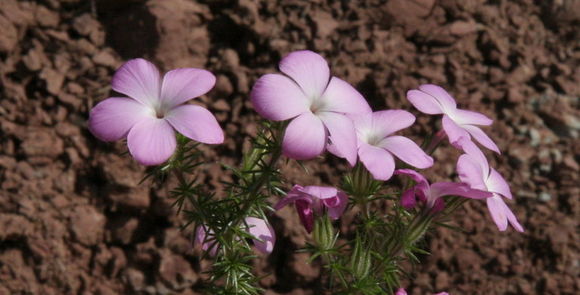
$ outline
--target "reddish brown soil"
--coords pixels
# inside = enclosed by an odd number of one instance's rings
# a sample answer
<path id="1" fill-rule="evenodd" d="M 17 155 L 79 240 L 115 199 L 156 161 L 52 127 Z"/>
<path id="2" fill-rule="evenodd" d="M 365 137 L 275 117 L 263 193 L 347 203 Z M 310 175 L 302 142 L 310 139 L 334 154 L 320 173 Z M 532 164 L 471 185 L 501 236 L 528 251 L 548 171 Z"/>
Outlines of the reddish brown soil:
<path id="1" fill-rule="evenodd" d="M 200 291 L 202 271 L 210 262 L 199 259 L 199 251 L 192 249 L 188 233 L 177 230 L 181 222 L 172 209 L 166 186 L 152 189 L 138 183 L 145 170 L 123 153 L 126 145 L 99 142 L 85 128 L 89 108 L 110 95 L 109 83 L 116 68 L 126 59 L 145 56 L 166 70 L 176 67 L 202 67 L 212 71 L 219 77 L 216 88 L 200 100 L 215 113 L 227 133 L 227 144 L 205 149 L 209 161 L 219 158 L 230 165 L 238 162 L 249 135 L 255 134 L 257 117 L 248 101 L 248 90 L 259 75 L 275 71 L 279 59 L 290 51 L 307 48 L 319 52 L 329 60 L 334 74 L 352 83 L 368 98 L 374 108 L 403 108 L 417 113 L 418 123 L 409 134 L 421 135 L 434 130 L 438 121 L 415 112 L 405 98 L 405 91 L 428 81 L 446 87 L 464 108 L 480 111 L 496 120 L 487 130 L 505 153 L 493 157 L 494 166 L 509 180 L 516 199 L 509 204 L 527 230 L 524 234 L 497 231 L 482 203 L 469 203 L 455 219 L 465 234 L 441 229 L 427 237 L 432 252 L 405 282 L 412 294 L 445 290 L 455 294 L 580 294 L 579 220 L 580 96 L 580 1 L 431 0 L 297 1 L 192 1 L 182 0 L 118 1 L 46 0 L 30 1 L 0 0 L 0 294 L 193 294 Z M 305 265 L 305 255 L 293 252 L 308 239 L 292 210 L 284 209 L 271 218 L 280 238 L 272 256 L 256 262 L 261 273 L 273 273 L 260 282 L 269 293 L 320 294 L 319 264 Z M 338 184 L 338 171 L 345 171 L 344 161 L 330 158 L 309 162 L 310 176 L 293 166 L 285 169 L 291 180 L 304 184 Z M 456 154 L 446 147 L 435 154 L 438 163 L 428 173 L 437 180 L 453 178 Z M 205 182 L 219 190 L 221 180 L 228 178 L 216 164 L 203 166 Z"/>

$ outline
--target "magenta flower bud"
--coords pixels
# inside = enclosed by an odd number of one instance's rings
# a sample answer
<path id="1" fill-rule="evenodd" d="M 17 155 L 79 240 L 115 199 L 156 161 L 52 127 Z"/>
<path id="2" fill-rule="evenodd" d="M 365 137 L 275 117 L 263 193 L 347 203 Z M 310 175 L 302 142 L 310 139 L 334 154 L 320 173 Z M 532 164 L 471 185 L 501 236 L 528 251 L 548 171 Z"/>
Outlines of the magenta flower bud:
<path id="1" fill-rule="evenodd" d="M 401 204 L 405 209 L 410 209 L 416 206 L 418 200 L 425 205 L 430 212 L 436 213 L 444 209 L 444 200 L 440 197 L 447 196 L 459 196 L 474 199 L 484 199 L 492 197 L 491 193 L 477 189 L 473 189 L 465 183 L 441 182 L 430 184 L 424 176 L 414 170 L 408 169 L 399 169 L 393 173 L 397 175 L 405 175 L 411 177 L 416 183 L 416 185 L 403 193 L 401 200 Z"/>
<path id="2" fill-rule="evenodd" d="M 315 216 L 321 216 L 324 209 L 328 214 L 328 216 L 334 220 L 338 219 L 342 215 L 348 204 L 348 196 L 343 192 L 332 187 L 312 186 L 303 187 L 299 185 L 295 185 L 287 195 L 273 207 L 277 210 L 291 203 L 294 203 L 300 219 L 308 233 L 312 232 L 314 224 Z"/>

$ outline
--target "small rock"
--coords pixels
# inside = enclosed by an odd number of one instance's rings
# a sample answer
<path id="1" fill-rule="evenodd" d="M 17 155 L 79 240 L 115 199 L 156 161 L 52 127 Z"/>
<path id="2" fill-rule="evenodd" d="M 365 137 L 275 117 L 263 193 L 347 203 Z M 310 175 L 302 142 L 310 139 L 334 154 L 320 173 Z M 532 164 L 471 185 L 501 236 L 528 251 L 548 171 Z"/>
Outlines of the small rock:
<path id="1" fill-rule="evenodd" d="M 50 68 L 44 68 L 40 73 L 39 77 L 46 81 L 47 89 L 48 92 L 55 95 L 59 94 L 65 80 L 65 75 L 61 73 Z"/>
<path id="2" fill-rule="evenodd" d="M 131 218 L 124 216 L 111 220 L 111 228 L 112 236 L 113 240 L 117 242 L 125 245 L 130 244 L 134 236 L 136 230 L 139 224 L 139 220 L 136 218 Z"/>
<path id="3" fill-rule="evenodd" d="M 215 88 L 215 92 L 217 97 L 227 97 L 231 95 L 233 93 L 234 89 L 232 84 L 228 77 L 224 75 L 217 75 L 217 79 Z"/>
<path id="4" fill-rule="evenodd" d="M 552 198 L 550 194 L 546 192 L 541 192 L 538 197 L 539 200 L 545 202 L 547 202 L 551 200 Z"/>
<path id="5" fill-rule="evenodd" d="M 96 64 L 106 66 L 112 68 L 117 68 L 119 62 L 117 60 L 113 55 L 112 53 L 107 50 L 103 50 L 96 54 L 93 58 L 93 60 Z"/>
<path id="6" fill-rule="evenodd" d="M 59 16 L 60 15 L 52 11 L 41 5 L 39 5 L 35 13 L 35 17 L 38 22 L 41 26 L 48 27 L 55 27 L 59 24 L 60 20 Z"/>
<path id="7" fill-rule="evenodd" d="M 53 130 L 46 128 L 29 128 L 24 135 L 23 141 L 21 146 L 23 151 L 26 156 L 31 157 L 38 157 L 43 156 L 48 157 L 55 158 L 64 152 L 64 145 L 62 140 L 55 134 Z"/>
<path id="8" fill-rule="evenodd" d="M 334 19 L 332 15 L 325 11 L 319 10 L 311 17 L 314 23 L 316 28 L 316 35 L 321 38 L 325 38 L 333 33 L 338 26 L 338 22 Z"/>
<path id="9" fill-rule="evenodd" d="M 477 31 L 477 25 L 475 22 L 471 21 L 455 21 L 454 23 L 450 25 L 449 29 L 450 29 L 451 34 L 458 36 L 463 36 Z"/>
<path id="10" fill-rule="evenodd" d="M 190 265 L 182 256 L 173 254 L 169 249 L 162 249 L 160 252 L 159 275 L 160 277 L 167 286 L 173 290 L 181 290 L 189 287 L 196 283 L 198 279 L 197 274 L 193 270 Z"/>
<path id="11" fill-rule="evenodd" d="M 96 245 L 102 241 L 104 230 L 104 226 L 106 221 L 104 215 L 99 212 L 92 206 L 79 206 L 74 208 L 70 218 L 71 229 L 77 241 L 87 246 L 92 246 Z"/>
<path id="12" fill-rule="evenodd" d="M 34 230 L 34 226 L 32 223 L 22 216 L 14 214 L 0 214 L 0 228 L 2 229 L 0 232 L 0 241 L 4 241 L 10 239 L 25 237 Z"/>
<path id="13" fill-rule="evenodd" d="M 0 52 L 10 52 L 14 49 L 18 42 L 18 33 L 13 23 L 0 14 L 0 28 Z"/>
<path id="14" fill-rule="evenodd" d="M 223 55 L 222 57 L 226 65 L 227 66 L 231 68 L 237 68 L 239 65 L 239 57 L 236 51 L 228 48 L 229 49 L 224 50 Z"/>
<path id="15" fill-rule="evenodd" d="M 212 105 L 213 108 L 218 111 L 224 111 L 226 112 L 231 110 L 231 108 L 229 104 L 223 99 L 219 99 L 213 104 Z"/>
<path id="16" fill-rule="evenodd" d="M 531 128 L 530 128 L 528 132 L 529 132 L 530 142 L 530 146 L 535 147 L 539 145 L 540 143 L 541 138 L 540 134 L 537 129 Z"/>
<path id="17" fill-rule="evenodd" d="M 132 290 L 137 291 L 142 291 L 145 286 L 145 275 L 140 271 L 136 269 L 132 268 L 127 268 L 129 269 L 126 269 L 123 275 L 123 281 L 128 284 L 131 288 Z"/>

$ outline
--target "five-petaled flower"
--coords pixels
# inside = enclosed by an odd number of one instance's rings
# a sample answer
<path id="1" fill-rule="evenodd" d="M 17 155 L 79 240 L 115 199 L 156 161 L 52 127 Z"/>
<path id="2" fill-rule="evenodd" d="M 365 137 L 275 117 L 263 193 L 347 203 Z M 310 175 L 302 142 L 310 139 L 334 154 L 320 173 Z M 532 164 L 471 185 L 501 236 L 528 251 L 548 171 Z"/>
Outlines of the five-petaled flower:
<path id="1" fill-rule="evenodd" d="M 270 254 L 273 250 L 276 238 L 273 228 L 262 219 L 254 217 L 245 218 L 246 231 L 254 237 L 253 242 L 256 249 L 265 254 Z M 198 226 L 196 233 L 195 242 L 201 244 L 204 251 L 209 251 L 210 256 L 215 256 L 218 250 L 218 246 L 211 230 L 209 232 L 209 237 L 207 237 L 208 230 L 206 226 Z"/>
<path id="2" fill-rule="evenodd" d="M 162 79 L 158 70 L 152 63 L 142 59 L 133 59 L 124 64 L 115 74 L 112 81 L 112 89 L 130 97 L 111 97 L 97 104 L 90 112 L 89 127 L 93 134 L 100 139 L 106 141 L 113 141 L 126 138 L 130 154 L 142 165 L 155 165 L 163 163 L 170 158 L 176 147 L 176 139 L 174 129 L 188 138 L 207 144 L 217 144 L 222 143 L 224 139 L 223 132 L 214 116 L 205 108 L 195 105 L 185 104 L 188 100 L 207 93 L 214 85 L 216 80 L 213 74 L 205 70 L 193 68 L 180 68 L 167 72 Z"/>
<path id="3" fill-rule="evenodd" d="M 393 155 L 410 165 L 422 169 L 433 166 L 433 159 L 428 155 L 415 143 L 406 137 L 390 135 L 393 133 L 410 126 L 415 122 L 415 117 L 409 112 L 402 110 L 385 110 L 359 115 L 350 116 L 353 120 L 357 135 L 358 155 L 362 163 L 373 176 L 376 180 L 386 180 L 390 179 L 395 168 L 395 163 Z"/>
<path id="4" fill-rule="evenodd" d="M 350 164 L 354 166 L 357 157 L 356 137 L 352 121 L 344 114 L 369 113 L 371 109 L 362 95 L 346 82 L 336 77 L 331 77 L 327 62 L 319 55 L 311 51 L 294 51 L 281 60 L 279 68 L 286 75 L 276 74 L 268 74 L 261 77 L 255 84 L 251 93 L 251 99 L 255 109 L 262 116 L 269 120 L 280 121 L 292 119 L 287 128 L 283 140 L 283 153 L 290 158 L 301 160 L 310 159 L 324 152 L 329 141 L 334 145 L 338 155 L 347 159 Z"/>
<path id="5" fill-rule="evenodd" d="M 348 204 L 348 197 L 344 192 L 340 191 L 333 187 L 311 186 L 303 187 L 299 185 L 295 185 L 290 192 L 273 207 L 277 210 L 291 203 L 294 203 L 299 216 L 307 232 L 312 232 L 314 224 L 315 216 L 321 216 L 325 207 L 329 217 L 335 220 L 341 216 Z"/>
<path id="6" fill-rule="evenodd" d="M 444 203 L 443 196 L 459 196 L 472 199 L 484 199 L 492 197 L 492 194 L 486 191 L 471 188 L 468 184 L 464 183 L 446 182 L 439 182 L 430 184 L 424 176 L 413 170 L 409 169 L 400 169 L 395 171 L 395 175 L 405 175 L 410 177 L 416 182 L 415 186 L 407 190 L 402 194 L 401 201 L 401 205 L 407 209 L 410 209 L 416 206 L 417 202 L 417 198 L 423 203 L 424 203 L 429 212 L 434 213 L 441 211 L 444 207 Z"/>
<path id="7" fill-rule="evenodd" d="M 466 110 L 458 109 L 455 101 L 447 91 L 441 87 L 436 85 L 426 84 L 420 86 L 418 90 L 409 90 L 407 93 L 407 99 L 420 111 L 427 114 L 443 114 L 442 125 L 452 145 L 459 148 L 458 141 L 463 137 L 470 139 L 472 137 L 482 145 L 491 150 L 500 153 L 500 151 L 496 144 L 476 125 L 482 125 L 487 126 L 492 124 L 493 120 L 480 113 Z"/>
<path id="8" fill-rule="evenodd" d="M 466 139 L 462 139 L 459 144 L 466 153 L 459 157 L 456 168 L 460 179 L 474 188 L 491 192 L 494 195 L 486 200 L 489 212 L 500 231 L 506 231 L 508 222 L 518 231 L 523 233 L 524 230 L 516 217 L 503 200 L 502 196 L 512 200 L 512 195 L 509 186 L 503 177 L 494 169 L 490 167 L 487 160 L 481 150 L 472 142 Z"/>

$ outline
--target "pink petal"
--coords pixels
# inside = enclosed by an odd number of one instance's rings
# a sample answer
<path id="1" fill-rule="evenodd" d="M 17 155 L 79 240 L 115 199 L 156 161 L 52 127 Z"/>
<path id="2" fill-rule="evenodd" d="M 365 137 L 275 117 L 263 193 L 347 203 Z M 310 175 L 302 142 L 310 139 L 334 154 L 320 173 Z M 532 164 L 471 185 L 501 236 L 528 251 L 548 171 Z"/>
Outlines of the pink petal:
<path id="1" fill-rule="evenodd" d="M 269 120 L 280 121 L 292 118 L 309 111 L 310 101 L 296 83 L 289 78 L 285 76 L 277 74 L 267 74 L 258 79 L 254 85 L 250 95 L 252 103 L 255 109 L 260 115 Z"/>
<path id="2" fill-rule="evenodd" d="M 327 112 L 322 112 L 317 115 L 322 121 L 329 132 L 333 148 L 338 151 L 337 156 L 346 158 L 350 165 L 353 166 L 356 164 L 357 154 L 357 143 L 356 132 L 352 120 L 345 116 L 337 113 Z"/>
<path id="3" fill-rule="evenodd" d="M 202 250 L 206 251 L 210 250 L 208 253 L 212 256 L 216 256 L 218 248 L 213 237 L 206 240 L 206 232 L 208 229 L 204 226 L 198 226 L 197 231 L 196 229 L 195 243 L 201 244 L 202 248 Z M 211 230 L 208 235 L 213 236 L 213 232 Z"/>
<path id="4" fill-rule="evenodd" d="M 219 144 L 224 142 L 224 135 L 222 130 L 213 114 L 203 107 L 196 105 L 181 105 L 169 111 L 165 118 L 177 131 L 187 137 L 196 141 L 208 144 Z"/>
<path id="5" fill-rule="evenodd" d="M 148 106 L 157 106 L 159 102 L 161 83 L 158 69 L 151 63 L 143 59 L 138 58 L 130 60 L 120 67 L 113 76 L 112 83 L 113 90 L 124 94 Z"/>
<path id="6" fill-rule="evenodd" d="M 270 254 L 273 250 L 276 238 L 274 230 L 262 219 L 257 218 L 253 217 L 248 217 L 244 220 L 248 226 L 248 232 L 252 235 L 257 238 L 253 240 L 255 245 L 258 250 L 265 254 Z"/>
<path id="7" fill-rule="evenodd" d="M 401 136 L 390 136 L 381 141 L 379 146 L 387 150 L 398 158 L 410 165 L 420 169 L 424 169 L 433 166 L 433 158 L 428 155 L 415 143 L 411 140 L 405 137 Z"/>
<path id="8" fill-rule="evenodd" d="M 302 187 L 301 191 L 319 199 L 323 200 L 324 199 L 332 198 L 336 196 L 338 191 L 337 189 L 333 187 L 315 186 L 307 186 L 303 188 Z"/>
<path id="9" fill-rule="evenodd" d="M 485 147 L 499 154 L 502 154 L 497 146 L 480 128 L 473 125 L 462 125 L 463 128 L 476 140 Z"/>
<path id="10" fill-rule="evenodd" d="M 512 199 L 512 195 L 508 184 L 506 181 L 495 169 L 491 168 L 489 176 L 485 182 L 487 187 L 488 191 L 497 193 L 509 199 Z"/>
<path id="11" fill-rule="evenodd" d="M 409 90 L 407 93 L 407 98 L 416 109 L 423 113 L 433 115 L 440 114 L 444 113 L 442 107 L 437 101 L 434 97 L 422 91 L 418 90 Z"/>
<path id="12" fill-rule="evenodd" d="M 287 194 L 287 195 L 276 203 L 273 208 L 276 210 L 279 210 L 285 206 L 298 200 L 304 200 L 312 202 L 312 196 L 309 195 L 303 192 L 303 187 L 299 185 L 294 185 L 294 186 Z"/>
<path id="13" fill-rule="evenodd" d="M 395 166 L 394 159 L 392 155 L 387 151 L 381 148 L 362 143 L 358 150 L 358 153 L 360 160 L 375 179 L 385 181 L 391 178 L 393 174 Z"/>
<path id="14" fill-rule="evenodd" d="M 487 198 L 492 197 L 492 193 L 485 191 L 480 190 L 472 189 L 468 185 L 464 183 L 444 182 L 439 182 L 431 185 L 431 198 L 437 198 L 443 196 L 459 196 L 472 199 L 483 199 Z"/>
<path id="15" fill-rule="evenodd" d="M 455 122 L 460 125 L 468 124 L 473 125 L 483 125 L 487 126 L 492 124 L 493 120 L 482 114 L 477 112 L 466 110 L 457 109 L 448 115 L 452 117 Z"/>
<path id="16" fill-rule="evenodd" d="M 509 222 L 518 232 L 524 232 L 524 228 L 523 227 L 519 222 L 516 217 L 504 201 L 505 209 L 505 211 L 504 211 Z"/>
<path id="17" fill-rule="evenodd" d="M 421 174 L 414 170 L 410 169 L 398 169 L 393 173 L 396 175 L 405 175 L 412 178 L 416 183 L 420 184 L 424 184 L 428 186 L 429 186 L 429 183 L 425 177 Z"/>
<path id="18" fill-rule="evenodd" d="M 415 116 L 408 112 L 403 110 L 384 110 L 372 113 L 372 133 L 376 138 L 382 139 L 388 135 L 408 127 L 412 125 L 415 121 Z"/>
<path id="19" fill-rule="evenodd" d="M 161 94 L 160 96 L 163 104 L 168 110 L 189 100 L 200 96 L 208 92 L 214 87 L 216 80 L 215 76 L 210 72 L 202 69 L 190 68 L 182 68 L 168 71 L 164 76 L 161 88 Z"/>
<path id="20" fill-rule="evenodd" d="M 289 76 L 298 83 L 308 98 L 316 98 L 321 97 L 329 82 L 330 76 L 329 66 L 323 57 L 311 51 L 305 50 L 300 51 L 294 51 L 281 60 L 279 67 L 281 71 Z"/>
<path id="21" fill-rule="evenodd" d="M 426 84 L 419 86 L 419 90 L 427 94 L 432 96 L 439 104 L 442 107 L 443 113 L 448 113 L 456 109 L 456 102 L 446 90 L 439 86 L 431 84 Z"/>
<path id="22" fill-rule="evenodd" d="M 328 198 L 323 200 L 324 205 L 327 207 L 328 211 L 328 216 L 333 219 L 336 220 L 340 218 L 340 217 L 344 212 L 348 204 L 348 197 L 344 192 L 340 191 L 338 191 L 338 193 L 332 198 Z"/>
<path id="23" fill-rule="evenodd" d="M 396 291 L 395 295 L 407 295 L 407 293 L 405 289 L 404 288 L 400 288 Z"/>
<path id="24" fill-rule="evenodd" d="M 323 95 L 320 99 L 323 106 L 319 111 L 328 111 L 353 114 L 362 113 L 368 113 L 373 112 L 364 97 L 354 88 L 348 83 L 336 77 L 332 77 Z"/>
<path id="25" fill-rule="evenodd" d="M 164 120 L 152 117 L 154 118 L 147 118 L 138 122 L 130 131 L 127 138 L 129 151 L 134 158 L 142 165 L 158 165 L 168 160 L 173 153 L 176 147 L 176 140 L 174 131 L 170 124 Z"/>
<path id="26" fill-rule="evenodd" d="M 448 137 L 450 143 L 455 146 L 457 147 L 458 143 L 461 139 L 462 138 L 470 139 L 470 137 L 469 133 L 460 126 L 449 117 L 445 114 L 442 119 L 442 126 L 444 130 Z"/>
<path id="27" fill-rule="evenodd" d="M 404 192 L 403 193 L 401 197 L 401 205 L 405 208 L 409 210 L 415 207 L 417 202 L 415 195 L 415 190 L 416 189 L 413 188 L 409 189 Z"/>
<path id="28" fill-rule="evenodd" d="M 134 100 L 129 98 L 111 97 L 97 104 L 90 112 L 88 124 L 91 132 L 98 138 L 104 141 L 115 141 L 126 137 L 130 129 L 139 121 L 144 118 L 154 116 L 154 111 L 142 104 Z"/>
<path id="29" fill-rule="evenodd" d="M 459 157 L 456 167 L 457 172 L 459 177 L 461 181 L 467 183 L 471 188 L 483 190 L 487 190 L 485 182 L 483 173 L 481 167 L 471 155 L 468 154 L 464 154 Z"/>
<path id="30" fill-rule="evenodd" d="M 314 211 L 312 207 L 312 203 L 310 203 L 304 200 L 298 200 L 295 202 L 295 206 L 300 219 L 307 232 L 310 233 L 312 232 L 314 224 Z"/>
<path id="31" fill-rule="evenodd" d="M 321 120 L 312 113 L 305 113 L 292 120 L 286 129 L 282 144 L 283 146 L 283 152 L 287 157 L 299 160 L 305 160 L 313 158 L 321 154 L 324 150 L 326 145 L 327 137 L 326 131 Z"/>
<path id="32" fill-rule="evenodd" d="M 491 215 L 493 220 L 497 226 L 500 231 L 506 231 L 508 222 L 505 210 L 507 207 L 504 202 L 499 195 L 494 194 L 494 196 L 486 200 L 487 202 L 488 209 Z"/>
<path id="33" fill-rule="evenodd" d="M 457 145 L 467 154 L 471 156 L 474 161 L 481 169 L 481 174 L 484 179 L 488 177 L 490 169 L 487 159 L 481 150 L 477 145 L 467 138 L 463 138 L 458 141 Z"/>

